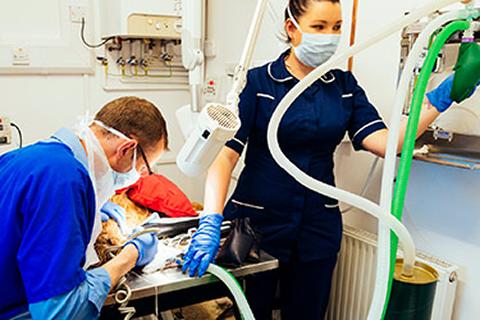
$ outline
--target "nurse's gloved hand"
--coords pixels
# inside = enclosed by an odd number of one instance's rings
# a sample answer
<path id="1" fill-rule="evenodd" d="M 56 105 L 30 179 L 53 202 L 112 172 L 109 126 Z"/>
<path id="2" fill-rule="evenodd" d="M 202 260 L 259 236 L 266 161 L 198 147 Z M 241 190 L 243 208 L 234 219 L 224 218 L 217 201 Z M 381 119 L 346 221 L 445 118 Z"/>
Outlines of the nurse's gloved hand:
<path id="1" fill-rule="evenodd" d="M 200 277 L 204 275 L 210 263 L 214 261 L 220 246 L 221 226 L 224 217 L 220 214 L 215 213 L 211 214 L 205 215 L 200 218 L 199 227 L 192 237 L 192 240 L 187 252 L 184 257 L 184 261 L 182 269 L 183 272 L 189 271 L 189 276 L 194 277 L 196 273 Z"/>
<path id="2" fill-rule="evenodd" d="M 125 235 L 127 230 L 126 219 L 126 213 L 124 208 L 110 201 L 109 201 L 104 204 L 100 210 L 102 223 L 110 219 L 113 219 L 117 223 L 119 227 L 121 232 Z"/>
<path id="3" fill-rule="evenodd" d="M 139 236 L 133 239 L 128 241 L 124 246 L 124 247 L 128 245 L 133 245 L 137 248 L 138 252 L 138 256 L 135 267 L 142 267 L 146 265 L 152 261 L 157 253 L 158 247 L 158 239 L 156 233 L 147 233 Z"/>
<path id="4" fill-rule="evenodd" d="M 451 97 L 455 74 L 452 74 L 439 85 L 438 87 L 427 94 L 427 97 L 430 102 L 439 112 L 443 112 L 447 110 L 454 102 Z M 468 97 L 470 97 L 475 91 L 474 89 Z M 478 88 L 478 83 L 477 86 Z"/>

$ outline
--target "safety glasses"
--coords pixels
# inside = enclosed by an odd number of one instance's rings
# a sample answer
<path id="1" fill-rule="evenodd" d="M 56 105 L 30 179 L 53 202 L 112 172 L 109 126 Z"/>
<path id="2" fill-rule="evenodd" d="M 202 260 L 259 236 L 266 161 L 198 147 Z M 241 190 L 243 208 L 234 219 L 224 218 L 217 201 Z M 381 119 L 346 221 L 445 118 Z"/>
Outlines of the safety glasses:
<path id="1" fill-rule="evenodd" d="M 152 172 L 151 167 L 145 153 L 143 149 L 140 145 L 141 144 L 137 144 L 138 149 L 143 160 L 147 169 L 149 175 L 151 175 L 153 174 L 153 170 Z"/>

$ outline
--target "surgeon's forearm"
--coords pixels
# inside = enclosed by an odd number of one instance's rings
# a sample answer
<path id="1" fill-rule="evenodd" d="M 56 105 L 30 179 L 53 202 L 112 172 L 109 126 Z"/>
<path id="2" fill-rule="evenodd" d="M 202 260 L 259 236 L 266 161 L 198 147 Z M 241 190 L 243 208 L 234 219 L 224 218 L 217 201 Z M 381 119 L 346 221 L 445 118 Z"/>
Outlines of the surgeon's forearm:
<path id="1" fill-rule="evenodd" d="M 111 288 L 115 287 L 122 276 L 129 272 L 135 265 L 138 258 L 138 251 L 134 245 L 126 245 L 122 250 L 117 256 L 102 266 L 108 273 L 110 277 L 111 281 Z"/>
<path id="2" fill-rule="evenodd" d="M 225 147 L 217 157 L 209 169 L 207 175 L 205 187 L 204 206 L 204 213 L 222 213 L 223 211 L 233 170 L 238 162 L 239 155 L 229 148 Z"/>

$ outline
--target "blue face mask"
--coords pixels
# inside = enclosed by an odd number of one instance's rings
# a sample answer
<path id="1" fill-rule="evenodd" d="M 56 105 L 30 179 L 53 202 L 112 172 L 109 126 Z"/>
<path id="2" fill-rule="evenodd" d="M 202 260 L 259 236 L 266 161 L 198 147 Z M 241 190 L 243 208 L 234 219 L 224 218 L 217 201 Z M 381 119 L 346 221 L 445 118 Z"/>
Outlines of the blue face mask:
<path id="1" fill-rule="evenodd" d="M 287 10 L 288 14 L 292 22 L 295 26 L 302 34 L 302 41 L 298 46 L 293 48 L 297 58 L 305 65 L 315 68 L 323 64 L 331 58 L 335 53 L 338 47 L 342 35 L 334 34 L 326 34 L 306 33 L 302 31 L 298 23 L 293 16 L 288 5 Z"/>

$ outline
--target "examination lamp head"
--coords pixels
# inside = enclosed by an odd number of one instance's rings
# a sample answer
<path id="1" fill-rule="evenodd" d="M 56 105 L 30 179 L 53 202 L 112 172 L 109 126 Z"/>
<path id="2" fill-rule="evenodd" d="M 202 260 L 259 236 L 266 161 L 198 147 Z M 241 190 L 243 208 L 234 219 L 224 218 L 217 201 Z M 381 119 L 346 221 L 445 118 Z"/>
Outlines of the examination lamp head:
<path id="1" fill-rule="evenodd" d="M 206 105 L 200 113 L 196 124 L 189 136 L 185 144 L 177 156 L 177 164 L 180 170 L 188 176 L 194 177 L 206 172 L 226 142 L 232 139 L 240 127 L 241 123 L 237 114 L 233 111 L 220 104 L 212 103 Z"/>

